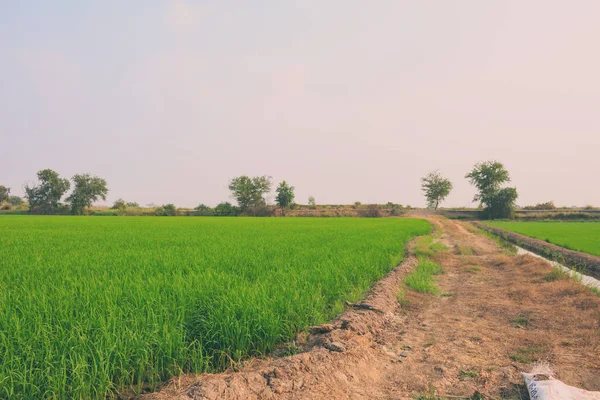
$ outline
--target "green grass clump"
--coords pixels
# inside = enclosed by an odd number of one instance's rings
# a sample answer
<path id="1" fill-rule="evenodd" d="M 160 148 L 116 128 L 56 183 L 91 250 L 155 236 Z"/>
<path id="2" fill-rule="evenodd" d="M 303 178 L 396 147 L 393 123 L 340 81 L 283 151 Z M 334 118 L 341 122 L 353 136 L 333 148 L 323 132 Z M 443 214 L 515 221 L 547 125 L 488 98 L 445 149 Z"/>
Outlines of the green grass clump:
<path id="1" fill-rule="evenodd" d="M 412 219 L 212 218 L 90 217 L 14 216 L 0 216 L 0 394 L 0 398 L 70 398 L 103 399 L 115 397 L 127 387 L 139 392 L 144 388 L 151 388 L 177 374 L 219 371 L 248 356 L 264 355 L 308 326 L 324 323 L 342 311 L 346 300 L 355 301 L 362 297 L 374 281 L 381 278 L 402 259 L 405 246 L 413 237 L 429 233 L 432 228 L 427 221 Z"/>
<path id="2" fill-rule="evenodd" d="M 596 222 L 511 222 L 502 221 L 488 223 L 493 226 L 549 242 L 550 243 L 570 249 L 600 256 L 600 223 Z"/>
<path id="3" fill-rule="evenodd" d="M 443 271 L 441 266 L 430 259 L 424 258 L 419 258 L 418 266 L 403 279 L 406 285 L 415 290 L 422 293 L 426 293 L 435 294 L 439 292 L 439 289 L 436 285 L 434 276 L 442 273 Z"/>
<path id="4" fill-rule="evenodd" d="M 569 279 L 570 277 L 569 273 L 563 269 L 562 268 L 554 267 L 550 273 L 546 274 L 542 279 L 548 282 L 551 282 L 559 280 Z"/>
<path id="5" fill-rule="evenodd" d="M 531 363 L 537 361 L 541 356 L 544 351 L 542 347 L 535 345 L 529 345 L 525 347 L 518 348 L 516 352 L 509 355 L 509 359 L 522 363 Z"/>

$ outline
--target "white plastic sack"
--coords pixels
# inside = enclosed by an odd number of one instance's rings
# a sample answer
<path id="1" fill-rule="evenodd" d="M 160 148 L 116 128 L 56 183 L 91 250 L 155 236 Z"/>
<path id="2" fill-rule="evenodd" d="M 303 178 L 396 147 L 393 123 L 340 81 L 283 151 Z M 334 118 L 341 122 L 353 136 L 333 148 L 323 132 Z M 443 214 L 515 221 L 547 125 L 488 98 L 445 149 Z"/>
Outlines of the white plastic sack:
<path id="1" fill-rule="evenodd" d="M 600 400 L 600 392 L 595 392 L 587 391 L 567 385 L 547 374 L 523 373 L 527 387 L 531 400 Z"/>

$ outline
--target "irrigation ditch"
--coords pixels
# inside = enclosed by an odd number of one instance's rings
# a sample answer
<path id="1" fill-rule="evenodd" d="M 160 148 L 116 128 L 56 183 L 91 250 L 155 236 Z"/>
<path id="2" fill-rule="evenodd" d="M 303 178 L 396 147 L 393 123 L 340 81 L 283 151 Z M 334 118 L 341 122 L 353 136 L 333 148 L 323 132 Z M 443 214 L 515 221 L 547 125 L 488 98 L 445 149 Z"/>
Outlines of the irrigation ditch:
<path id="1" fill-rule="evenodd" d="M 515 245 L 540 256 L 546 259 L 571 268 L 584 275 L 588 275 L 596 279 L 600 279 L 600 257 L 568 249 L 537 239 L 532 238 L 521 234 L 490 226 L 481 222 L 471 221 L 472 224 L 485 231 L 493 234 Z"/>

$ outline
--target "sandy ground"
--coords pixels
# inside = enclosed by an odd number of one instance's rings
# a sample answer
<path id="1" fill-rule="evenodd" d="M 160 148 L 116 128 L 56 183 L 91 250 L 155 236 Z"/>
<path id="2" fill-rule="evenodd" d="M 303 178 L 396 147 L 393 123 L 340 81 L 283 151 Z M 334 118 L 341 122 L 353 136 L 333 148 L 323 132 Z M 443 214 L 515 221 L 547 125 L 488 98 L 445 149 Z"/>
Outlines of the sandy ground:
<path id="1" fill-rule="evenodd" d="M 402 278 L 415 264 L 415 259 L 410 257 L 375 286 L 363 302 L 373 310 L 349 306 L 347 311 L 330 324 L 317 329 L 305 339 L 304 352 L 289 357 L 250 360 L 234 371 L 217 374 L 182 376 L 172 380 L 158 393 L 141 396 L 145 399 L 399 399 L 428 395 L 453 398 L 468 398 L 476 394 L 491 398 L 528 398 L 520 372 L 527 372 L 535 362 L 547 362 L 559 378 L 568 384 L 589 390 L 600 390 L 600 298 L 572 278 L 548 282 L 544 278 L 552 269 L 545 261 L 526 255 L 508 256 L 493 241 L 476 233 L 476 229 L 467 223 L 426 216 L 443 233 L 438 240 L 449 247 L 449 251 L 441 253 L 436 258 L 446 271 L 439 278 L 440 295 L 425 295 L 406 290 L 405 301 L 399 304 L 396 293 L 403 288 Z"/>

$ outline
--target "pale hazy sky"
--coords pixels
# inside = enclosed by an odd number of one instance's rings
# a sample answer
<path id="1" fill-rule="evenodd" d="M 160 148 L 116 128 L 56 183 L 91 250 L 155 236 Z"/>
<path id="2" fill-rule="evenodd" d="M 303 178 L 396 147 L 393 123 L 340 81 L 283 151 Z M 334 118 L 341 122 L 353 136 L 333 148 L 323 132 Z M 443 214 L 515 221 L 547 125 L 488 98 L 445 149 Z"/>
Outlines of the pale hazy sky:
<path id="1" fill-rule="evenodd" d="M 285 179 L 296 187 L 297 201 L 303 203 L 312 194 L 318 203 L 388 202 L 424 206 L 419 178 L 432 169 L 440 169 L 456 186 L 445 206 L 469 206 L 474 190 L 463 177 L 475 162 L 495 158 L 506 165 L 520 194 L 518 205 L 552 200 L 561 205 L 600 203 L 600 1 L 397 1 L 129 1 L 16 1 L 0 3 L 0 183 L 11 187 L 18 196 L 25 181 L 34 181 L 38 169 L 51 168 L 68 177 L 83 171 L 99 175 L 109 180 L 109 203 L 120 197 L 143 204 L 172 202 L 179 206 L 212 205 L 228 199 L 227 180 L 237 175 L 272 175 L 276 182 Z"/>

